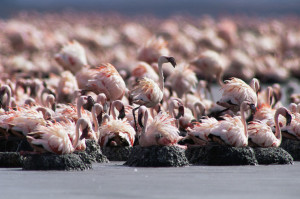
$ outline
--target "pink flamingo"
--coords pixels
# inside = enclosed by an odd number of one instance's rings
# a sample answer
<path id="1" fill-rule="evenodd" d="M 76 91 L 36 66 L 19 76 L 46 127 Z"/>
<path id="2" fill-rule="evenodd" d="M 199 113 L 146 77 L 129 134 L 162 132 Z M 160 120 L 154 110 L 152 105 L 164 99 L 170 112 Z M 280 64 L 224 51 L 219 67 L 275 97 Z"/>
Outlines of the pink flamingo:
<path id="1" fill-rule="evenodd" d="M 126 90 L 126 86 L 124 81 L 123 79 L 113 65 L 109 63 L 105 63 L 107 64 L 101 64 L 100 66 L 93 68 L 86 69 L 76 74 L 76 76 L 78 83 L 79 88 L 88 91 L 92 91 L 97 94 L 102 93 L 104 93 L 109 101 L 112 101 L 120 99 L 124 96 Z"/>
<path id="2" fill-rule="evenodd" d="M 223 92 L 222 97 L 217 103 L 217 104 L 226 108 L 225 110 L 229 109 L 235 112 L 239 111 L 240 109 L 241 104 L 245 101 L 255 105 L 254 107 L 258 106 L 257 105 L 257 92 L 259 88 L 259 81 L 255 78 L 252 79 L 250 86 L 240 79 L 238 78 L 231 78 L 230 80 L 226 80 L 224 85 L 222 87 Z"/>
<path id="3" fill-rule="evenodd" d="M 139 124 L 142 128 L 142 132 L 139 138 L 139 142 L 140 146 L 144 147 L 156 145 L 167 146 L 179 146 L 177 142 L 183 138 L 179 135 L 179 131 L 175 124 L 175 118 L 172 118 L 171 116 L 164 112 L 160 112 L 153 120 L 149 125 L 148 122 L 148 116 L 149 116 L 147 108 L 144 106 L 139 107 L 138 118 Z M 142 118 L 144 118 L 143 124 L 142 122 Z"/>
<path id="4" fill-rule="evenodd" d="M 292 117 L 289 111 L 284 107 L 281 107 L 276 110 L 274 117 L 275 125 L 276 129 L 275 136 L 271 128 L 266 124 L 262 122 L 258 121 L 253 121 L 248 124 L 248 126 L 249 146 L 272 147 L 279 147 L 281 143 L 282 139 L 282 136 L 278 119 L 280 114 L 286 118 L 286 125 L 287 127 L 291 123 Z"/>
<path id="5" fill-rule="evenodd" d="M 208 136 L 210 138 L 214 141 L 223 144 L 235 147 L 243 147 L 248 145 L 248 138 L 247 125 L 245 119 L 245 114 L 244 112 L 248 110 L 252 106 L 254 106 L 254 104 L 250 104 L 249 102 L 245 101 L 241 104 L 240 108 L 241 116 L 230 117 L 232 116 L 224 117 L 225 120 L 218 122 L 218 124 L 213 128 L 211 130 Z"/>
<path id="6" fill-rule="evenodd" d="M 34 132 L 29 133 L 26 137 L 28 142 L 29 142 L 36 152 L 49 152 L 57 154 L 66 154 L 73 153 L 77 148 L 81 150 L 85 150 L 86 146 L 85 145 L 85 140 L 84 138 L 80 140 L 80 136 L 81 134 L 79 128 L 84 129 L 88 126 L 88 122 L 83 118 L 81 118 L 77 121 L 76 126 L 73 122 L 61 123 L 51 123 L 47 126 L 41 126 L 43 125 L 37 127 Z M 70 136 L 74 134 L 75 131 L 75 137 Z"/>
<path id="7" fill-rule="evenodd" d="M 87 60 L 84 48 L 80 45 L 77 41 L 73 40 L 63 47 L 59 53 L 55 55 L 55 59 L 59 65 L 60 64 L 65 70 L 68 70 L 75 74 L 82 69 L 84 65 L 87 65 Z"/>
<path id="8" fill-rule="evenodd" d="M 149 108 L 152 108 L 159 104 L 162 99 L 163 99 L 164 83 L 163 69 L 162 68 L 163 63 L 167 63 L 170 62 L 175 68 L 176 64 L 175 59 L 172 57 L 161 56 L 158 60 L 159 74 L 159 85 L 151 79 L 145 77 L 140 80 L 133 90 L 130 91 L 132 96 L 133 102 L 134 103 L 139 105 L 143 105 Z M 133 110 L 134 121 L 136 121 L 135 117 L 135 113 L 134 112 L 140 107 L 138 107 L 134 109 Z"/>

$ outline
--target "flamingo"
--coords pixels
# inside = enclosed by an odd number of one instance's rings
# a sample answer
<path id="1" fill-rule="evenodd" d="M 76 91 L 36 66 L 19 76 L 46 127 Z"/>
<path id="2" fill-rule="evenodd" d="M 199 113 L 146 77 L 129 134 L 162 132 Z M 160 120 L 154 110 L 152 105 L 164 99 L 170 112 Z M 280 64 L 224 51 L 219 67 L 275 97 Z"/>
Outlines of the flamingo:
<path id="1" fill-rule="evenodd" d="M 163 99 L 164 83 L 164 79 L 162 67 L 163 63 L 171 63 L 175 68 L 176 64 L 175 59 L 172 57 L 161 56 L 158 60 L 159 74 L 159 85 L 151 79 L 150 79 L 146 77 L 142 78 L 134 88 L 130 91 L 133 101 L 133 103 L 140 105 L 140 106 L 143 105 L 149 108 L 152 108 L 159 104 L 162 99 Z M 136 122 L 135 115 L 134 111 L 135 112 L 139 107 L 133 109 L 133 113 L 135 124 Z M 136 129 L 137 131 L 137 126 Z"/>
<path id="2" fill-rule="evenodd" d="M 217 124 L 218 126 L 218 122 L 214 117 L 210 118 L 201 119 L 201 123 L 199 122 L 194 123 L 193 127 L 191 128 L 187 128 L 188 136 L 187 138 L 191 138 L 196 145 L 204 146 L 205 145 L 210 141 L 209 137 L 208 137 L 212 128 L 214 128 Z"/>
<path id="3" fill-rule="evenodd" d="M 296 109 L 295 107 L 295 104 L 291 103 L 290 107 L 294 107 L 295 110 L 291 111 L 292 113 L 292 120 L 290 125 L 283 126 L 282 129 L 282 136 L 286 138 L 291 139 L 300 140 L 300 109 L 300 105 L 296 105 Z"/>
<path id="4" fill-rule="evenodd" d="M 182 98 L 183 94 L 186 94 L 187 92 L 194 91 L 194 88 L 197 82 L 197 78 L 195 73 L 189 68 L 189 65 L 182 63 L 183 64 L 179 64 L 168 78 L 167 77 L 166 84 L 167 84 L 171 85 L 172 89 L 176 92 L 178 97 L 181 98 Z"/>
<path id="5" fill-rule="evenodd" d="M 92 91 L 98 95 L 98 94 L 103 93 L 106 95 L 108 101 L 111 101 L 118 100 L 122 99 L 126 91 L 126 87 L 125 83 L 123 79 L 113 65 L 109 63 L 105 63 L 107 64 L 102 64 L 97 67 L 93 68 L 85 69 L 81 71 L 76 74 L 76 78 L 78 83 L 79 88 L 88 91 Z"/>
<path id="6" fill-rule="evenodd" d="M 65 70 L 68 70 L 75 74 L 82 69 L 84 65 L 87 65 L 87 60 L 84 48 L 78 42 L 74 40 L 73 40 L 63 47 L 59 53 L 55 55 L 55 59 L 58 64 L 62 66 Z"/>
<path id="7" fill-rule="evenodd" d="M 121 120 L 115 118 L 111 118 L 107 115 L 105 115 L 103 119 L 102 125 L 101 125 L 99 129 L 100 135 L 99 144 L 101 147 L 112 146 L 112 147 L 119 146 L 127 146 L 132 147 L 134 143 L 135 139 L 135 135 L 136 133 L 132 126 L 130 125 L 126 119 Z"/>
<path id="8" fill-rule="evenodd" d="M 61 78 L 59 82 L 56 90 L 57 96 L 57 102 L 60 103 L 72 103 L 75 98 L 76 98 L 76 94 L 78 90 L 78 86 L 77 81 L 74 75 L 69 71 L 65 71 L 61 74 Z"/>
<path id="9" fill-rule="evenodd" d="M 179 135 L 179 131 L 178 129 L 175 125 L 175 118 L 172 118 L 171 116 L 164 112 L 160 112 L 153 120 L 149 125 L 148 122 L 148 116 L 149 116 L 147 108 L 145 106 L 141 106 L 139 109 L 138 114 L 138 118 L 139 124 L 142 128 L 142 132 L 139 138 L 139 143 L 141 147 L 146 147 L 155 145 L 166 146 L 179 146 L 177 143 L 183 138 Z M 142 122 L 142 118 L 144 118 L 143 125 Z"/>
<path id="10" fill-rule="evenodd" d="M 286 126 L 289 126 L 291 122 L 292 118 L 291 114 L 285 107 L 281 107 L 276 110 L 274 117 L 275 125 L 276 129 L 275 136 L 271 128 L 266 124 L 262 122 L 258 121 L 253 121 L 248 124 L 248 126 L 249 146 L 270 147 L 279 147 L 281 143 L 282 139 L 282 136 L 279 123 L 279 115 L 285 116 L 286 120 Z"/>
<path id="11" fill-rule="evenodd" d="M 274 126 L 274 118 L 273 120 L 276 110 L 271 107 L 273 92 L 273 91 L 272 87 L 268 87 L 266 92 L 267 94 L 265 98 L 266 103 L 261 103 L 264 101 L 261 99 L 259 100 L 259 104 L 254 115 L 253 116 L 253 120 L 262 121 L 263 121 L 269 125 L 270 126 Z M 259 96 L 261 96 L 260 94 Z"/>
<path id="12" fill-rule="evenodd" d="M 208 87 L 209 93 L 210 91 L 211 98 L 213 98 L 212 95 L 210 85 L 215 75 L 215 77 L 220 85 L 221 87 L 224 84 L 222 79 L 225 66 L 220 55 L 217 52 L 209 50 L 205 50 L 207 51 L 202 52 L 199 57 L 198 57 L 192 61 L 190 63 L 195 66 L 196 73 L 197 72 L 201 72 L 209 82 Z"/>
<path id="13" fill-rule="evenodd" d="M 248 101 L 244 101 L 241 105 L 240 107 L 240 111 L 241 117 L 239 116 L 232 117 L 230 116 L 224 117 L 225 120 L 218 122 L 218 124 L 213 128 L 211 130 L 208 136 L 213 141 L 223 144 L 235 147 L 243 147 L 248 145 L 248 137 L 247 126 L 245 118 L 245 113 L 243 113 L 249 109 L 249 108 L 254 107 L 254 104 L 250 104 Z"/>
<path id="14" fill-rule="evenodd" d="M 80 139 L 81 134 L 79 129 L 85 129 L 88 125 L 88 121 L 83 118 L 81 118 L 76 122 L 76 128 L 74 123 L 70 121 L 66 123 L 51 123 L 47 126 L 38 126 L 34 131 L 30 133 L 26 136 L 27 140 L 36 152 L 49 152 L 57 154 L 66 154 L 73 153 L 79 145 L 79 149 L 84 150 L 86 149 L 85 142 L 85 138 Z M 75 137 L 71 136 L 75 131 Z"/>
<path id="15" fill-rule="evenodd" d="M 222 87 L 223 92 L 222 97 L 217 103 L 217 104 L 226 108 L 225 110 L 229 109 L 235 112 L 239 111 L 240 109 L 241 104 L 245 101 L 250 102 L 248 103 L 253 104 L 255 105 L 251 108 L 255 108 L 257 105 L 257 94 L 256 94 L 259 88 L 259 81 L 255 78 L 253 78 L 250 84 L 250 86 L 247 84 L 242 80 L 238 78 L 231 78 L 230 80 L 226 80 L 224 85 Z"/>

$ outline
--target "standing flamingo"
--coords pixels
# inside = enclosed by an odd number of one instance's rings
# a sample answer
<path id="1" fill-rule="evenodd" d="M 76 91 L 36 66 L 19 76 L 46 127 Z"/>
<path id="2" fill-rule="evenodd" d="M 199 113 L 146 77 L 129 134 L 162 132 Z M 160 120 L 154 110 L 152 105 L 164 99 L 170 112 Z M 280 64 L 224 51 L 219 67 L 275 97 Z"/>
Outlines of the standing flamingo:
<path id="1" fill-rule="evenodd" d="M 178 146 L 178 142 L 182 137 L 179 136 L 179 131 L 177 127 L 175 125 L 175 118 L 172 118 L 171 116 L 164 112 L 160 112 L 153 120 L 149 125 L 148 122 L 148 116 L 149 116 L 147 108 L 144 106 L 139 107 L 138 118 L 139 124 L 142 128 L 142 132 L 139 138 L 139 142 L 140 146 L 144 147 L 156 145 L 166 146 L 170 146 L 174 145 Z M 142 118 L 144 118 L 144 122 L 142 124 Z"/>
<path id="2" fill-rule="evenodd" d="M 258 121 L 253 121 L 249 123 L 248 128 L 249 144 L 250 146 L 269 147 L 279 147 L 279 144 L 280 146 L 282 140 L 282 136 L 278 119 L 280 114 L 286 118 L 286 126 L 289 126 L 291 122 L 292 118 L 292 117 L 289 111 L 284 107 L 281 107 L 276 110 L 274 117 L 275 125 L 276 129 L 275 136 L 271 128 L 266 124 L 262 122 Z"/>
<path id="3" fill-rule="evenodd" d="M 159 104 L 162 99 L 163 99 L 164 83 L 163 69 L 162 68 L 163 63 L 167 63 L 170 62 L 175 68 L 176 64 L 175 59 L 172 57 L 161 56 L 158 60 L 159 74 L 159 85 L 151 79 L 150 79 L 146 77 L 142 78 L 131 92 L 133 103 L 140 105 L 140 106 L 143 105 L 149 108 L 152 108 Z M 134 112 L 140 107 L 136 107 L 138 108 L 133 109 L 133 114 L 135 122 L 136 124 L 135 114 Z"/>
<path id="4" fill-rule="evenodd" d="M 230 80 L 226 80 L 224 85 L 222 87 L 223 92 L 222 97 L 217 103 L 217 104 L 226 108 L 225 110 L 229 109 L 235 112 L 239 111 L 240 109 L 241 104 L 245 101 L 249 102 L 250 104 L 254 104 L 254 109 L 257 105 L 257 92 L 259 88 L 259 83 L 257 79 L 255 78 L 252 79 L 250 86 L 240 79 L 236 78 L 231 78 Z"/>

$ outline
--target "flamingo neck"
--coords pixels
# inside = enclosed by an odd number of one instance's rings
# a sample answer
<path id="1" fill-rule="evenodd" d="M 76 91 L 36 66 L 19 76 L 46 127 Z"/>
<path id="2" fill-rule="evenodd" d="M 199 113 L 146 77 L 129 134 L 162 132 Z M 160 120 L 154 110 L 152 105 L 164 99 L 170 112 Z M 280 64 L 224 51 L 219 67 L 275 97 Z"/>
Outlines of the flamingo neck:
<path id="1" fill-rule="evenodd" d="M 75 135 L 75 139 L 73 141 L 72 145 L 75 150 L 77 146 L 79 141 L 79 135 L 80 137 L 79 133 L 79 129 L 81 125 L 83 120 L 78 120 L 76 124 Z"/>
<path id="2" fill-rule="evenodd" d="M 161 91 L 163 92 L 164 90 L 164 79 L 162 65 L 164 62 L 162 59 L 159 59 L 158 62 L 159 76 L 159 86 Z"/>
<path id="3" fill-rule="evenodd" d="M 275 137 L 279 140 L 281 141 L 282 140 L 282 136 L 280 127 L 279 122 L 279 116 L 280 114 L 283 115 L 278 111 L 277 110 L 274 116 L 275 126 Z"/>
<path id="4" fill-rule="evenodd" d="M 96 110 L 95 106 L 93 106 L 92 111 L 92 116 L 93 122 L 95 126 L 95 130 L 97 134 L 99 127 L 99 126 L 97 118 Z"/>
<path id="5" fill-rule="evenodd" d="M 223 70 L 220 70 L 216 75 L 216 77 L 220 86 L 223 86 L 224 84 L 222 77 L 223 79 Z"/>
<path id="6" fill-rule="evenodd" d="M 244 128 L 244 134 L 247 139 L 248 137 L 247 124 L 245 118 L 245 110 L 243 104 L 241 106 L 240 112 L 241 116 L 241 120 L 243 124 Z"/>
<path id="7" fill-rule="evenodd" d="M 112 103 L 111 104 L 111 113 L 113 117 L 114 120 L 116 120 L 116 116 L 115 107 L 115 102 L 114 102 Z"/>
<path id="8" fill-rule="evenodd" d="M 5 86 L 4 89 L 5 93 L 7 94 L 7 98 L 4 110 L 7 111 L 9 111 L 9 108 L 11 100 L 11 90 L 9 86 Z"/>
<path id="9" fill-rule="evenodd" d="M 147 125 L 149 114 L 148 116 L 148 111 L 146 108 L 144 115 L 144 127 L 142 131 L 142 135 L 143 133 L 144 135 L 147 130 Z"/>

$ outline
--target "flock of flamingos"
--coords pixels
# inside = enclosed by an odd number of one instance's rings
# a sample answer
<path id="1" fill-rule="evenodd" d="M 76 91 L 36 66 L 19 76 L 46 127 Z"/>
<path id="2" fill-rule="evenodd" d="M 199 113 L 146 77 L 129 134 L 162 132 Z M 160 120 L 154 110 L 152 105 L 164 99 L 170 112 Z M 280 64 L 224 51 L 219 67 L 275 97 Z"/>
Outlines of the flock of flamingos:
<path id="1" fill-rule="evenodd" d="M 260 88 L 260 81 L 277 80 L 284 81 L 292 74 L 296 76 L 300 73 L 299 51 L 300 53 L 299 24 L 295 27 L 293 20 L 287 22 L 274 20 L 258 22 L 253 19 L 243 25 L 242 20 L 223 19 L 217 20 L 207 17 L 200 20 L 179 22 L 176 18 L 167 20 L 149 19 L 148 25 L 114 16 L 110 19 L 93 16 L 79 17 L 71 13 L 64 15 L 22 15 L 13 19 L 0 21 L 1 30 L 0 37 L 1 49 L 0 114 L 0 140 L 28 140 L 35 153 L 51 152 L 57 154 L 66 154 L 86 148 L 85 139 L 95 139 L 101 147 L 132 146 L 138 145 L 145 147 L 156 145 L 186 148 L 191 145 L 203 146 L 211 142 L 234 147 L 279 147 L 283 137 L 300 140 L 300 105 L 293 103 L 284 108 L 280 100 L 282 92 L 278 82 L 264 89 Z M 218 82 L 221 94 L 221 99 L 214 99 L 211 89 L 212 82 Z M 294 93 L 295 102 L 299 99 Z"/>

